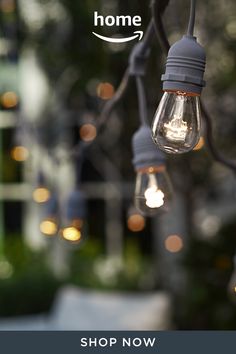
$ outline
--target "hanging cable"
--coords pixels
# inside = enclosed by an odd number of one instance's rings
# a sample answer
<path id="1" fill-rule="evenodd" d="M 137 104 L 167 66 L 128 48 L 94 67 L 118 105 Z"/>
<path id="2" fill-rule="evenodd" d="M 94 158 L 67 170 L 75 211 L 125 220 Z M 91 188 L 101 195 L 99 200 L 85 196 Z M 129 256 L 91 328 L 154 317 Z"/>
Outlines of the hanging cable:
<path id="1" fill-rule="evenodd" d="M 191 0 L 190 14 L 188 27 L 187 31 L 187 35 L 192 36 L 193 36 L 194 31 L 195 19 L 196 2 L 196 0 Z"/>
<path id="2" fill-rule="evenodd" d="M 151 9 L 153 21 L 154 25 L 155 33 L 157 37 L 161 47 L 164 53 L 167 55 L 170 48 L 170 44 L 169 43 L 164 29 L 163 24 L 160 8 L 160 1 L 153 0 L 151 3 Z M 169 2 L 169 0 L 165 3 L 167 3 L 166 7 L 167 6 Z"/>
<path id="3" fill-rule="evenodd" d="M 140 123 L 143 125 L 148 125 L 148 120 L 147 105 L 145 92 L 144 88 L 143 77 L 139 76 L 136 76 L 136 82 L 138 98 L 139 110 Z"/>
<path id="4" fill-rule="evenodd" d="M 211 153 L 211 154 L 216 161 L 222 164 L 230 169 L 234 172 L 236 173 L 236 162 L 225 157 L 222 154 L 217 148 L 214 142 L 213 137 L 213 133 L 212 122 L 211 118 L 204 105 L 202 101 L 201 104 L 201 108 L 205 122 L 206 128 L 205 138 L 207 143 L 208 148 Z"/>

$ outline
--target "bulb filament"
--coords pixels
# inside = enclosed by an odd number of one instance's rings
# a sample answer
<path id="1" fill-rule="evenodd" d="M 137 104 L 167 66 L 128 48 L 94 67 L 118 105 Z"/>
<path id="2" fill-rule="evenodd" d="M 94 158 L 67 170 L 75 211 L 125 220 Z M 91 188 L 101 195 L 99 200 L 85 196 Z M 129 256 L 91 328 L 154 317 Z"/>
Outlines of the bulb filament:
<path id="1" fill-rule="evenodd" d="M 164 205 L 164 193 L 159 189 L 155 186 L 151 186 L 153 187 L 146 188 L 148 189 L 145 191 L 146 205 L 150 208 L 158 208 Z"/>
<path id="2" fill-rule="evenodd" d="M 187 123 L 180 117 L 174 115 L 174 119 L 173 119 L 169 122 L 164 124 L 164 129 L 166 138 L 171 141 L 176 142 L 184 143 L 185 142 L 188 131 Z"/>

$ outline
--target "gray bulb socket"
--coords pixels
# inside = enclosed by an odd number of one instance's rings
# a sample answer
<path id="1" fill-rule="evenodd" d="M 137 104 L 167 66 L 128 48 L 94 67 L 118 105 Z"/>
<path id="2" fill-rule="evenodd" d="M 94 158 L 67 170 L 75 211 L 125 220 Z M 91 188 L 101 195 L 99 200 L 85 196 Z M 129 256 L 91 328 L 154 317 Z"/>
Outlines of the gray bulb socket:
<path id="1" fill-rule="evenodd" d="M 165 155 L 160 151 L 154 143 L 151 136 L 151 130 L 149 126 L 143 125 L 134 133 L 132 140 L 133 161 L 132 162 L 134 167 L 136 171 L 140 169 L 145 168 L 163 165 L 165 165 L 166 159 Z"/>
<path id="2" fill-rule="evenodd" d="M 164 75 L 162 75 L 163 87 L 163 91 L 181 91 L 198 95 L 200 95 L 203 87 L 205 86 L 205 82 L 203 79 L 205 70 L 206 60 L 206 56 L 204 48 L 198 43 L 195 37 L 189 35 L 185 35 L 181 40 L 172 45 L 169 51 L 166 63 L 166 71 Z"/>

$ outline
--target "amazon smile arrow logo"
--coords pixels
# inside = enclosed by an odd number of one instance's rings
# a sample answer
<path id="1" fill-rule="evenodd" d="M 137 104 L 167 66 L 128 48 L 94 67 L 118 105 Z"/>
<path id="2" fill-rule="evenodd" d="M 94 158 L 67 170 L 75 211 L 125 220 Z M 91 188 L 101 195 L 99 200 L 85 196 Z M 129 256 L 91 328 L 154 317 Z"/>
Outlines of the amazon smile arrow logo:
<path id="1" fill-rule="evenodd" d="M 141 26 L 141 17 L 139 16 L 133 16 L 135 17 L 120 15 L 122 16 L 107 16 L 105 17 L 101 15 L 98 15 L 98 11 L 94 12 L 94 26 L 115 26 L 119 27 L 124 26 Z M 110 37 L 103 36 L 95 32 L 92 32 L 93 35 L 104 41 L 112 43 L 123 43 L 131 41 L 137 38 L 141 40 L 143 36 L 143 31 L 134 31 L 133 35 L 129 37 L 122 38 L 118 38 Z"/>
<path id="2" fill-rule="evenodd" d="M 139 42 L 142 39 L 143 35 L 143 31 L 135 31 L 133 36 L 124 38 L 120 38 L 106 37 L 98 34 L 94 32 L 92 32 L 95 36 L 104 41 L 114 43 L 123 43 L 131 41 L 137 38 L 139 38 Z"/>

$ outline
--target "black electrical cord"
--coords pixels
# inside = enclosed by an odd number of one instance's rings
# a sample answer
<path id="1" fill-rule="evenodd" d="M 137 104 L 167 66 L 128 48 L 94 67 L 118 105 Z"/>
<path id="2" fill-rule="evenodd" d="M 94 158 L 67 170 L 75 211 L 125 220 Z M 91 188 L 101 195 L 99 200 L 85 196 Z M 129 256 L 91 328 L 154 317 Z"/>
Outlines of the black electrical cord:
<path id="1" fill-rule="evenodd" d="M 157 37 L 161 47 L 164 53 L 167 55 L 170 48 L 170 44 L 169 43 L 163 26 L 162 17 L 162 13 L 160 10 L 160 5 L 161 1 L 153 0 L 151 4 L 151 8 L 152 16 L 154 24 L 155 33 Z M 169 0 L 166 1 L 166 7 L 169 3 Z"/>
<path id="2" fill-rule="evenodd" d="M 120 102 L 124 95 L 128 87 L 131 78 L 129 65 L 128 66 L 116 91 L 113 97 L 108 101 L 107 101 L 102 110 L 98 120 L 98 128 L 100 128 L 106 121 L 109 117 L 116 105 Z M 147 52 L 149 49 L 153 40 L 155 35 L 154 28 L 154 23 L 152 19 L 149 24 L 142 40 L 142 46 L 140 46 L 140 51 L 136 54 L 146 56 Z M 135 46 L 133 50 L 135 50 Z"/>
<path id="3" fill-rule="evenodd" d="M 191 0 L 191 4 L 190 13 L 189 22 L 187 31 L 187 35 L 192 36 L 193 36 L 194 32 L 195 18 L 196 2 L 196 0 Z"/>
<path id="4" fill-rule="evenodd" d="M 139 112 L 140 123 L 143 125 L 148 125 L 148 116 L 147 107 L 147 103 L 144 86 L 143 77 L 139 76 L 137 76 L 135 77 L 136 81 L 137 91 L 138 96 Z"/>

